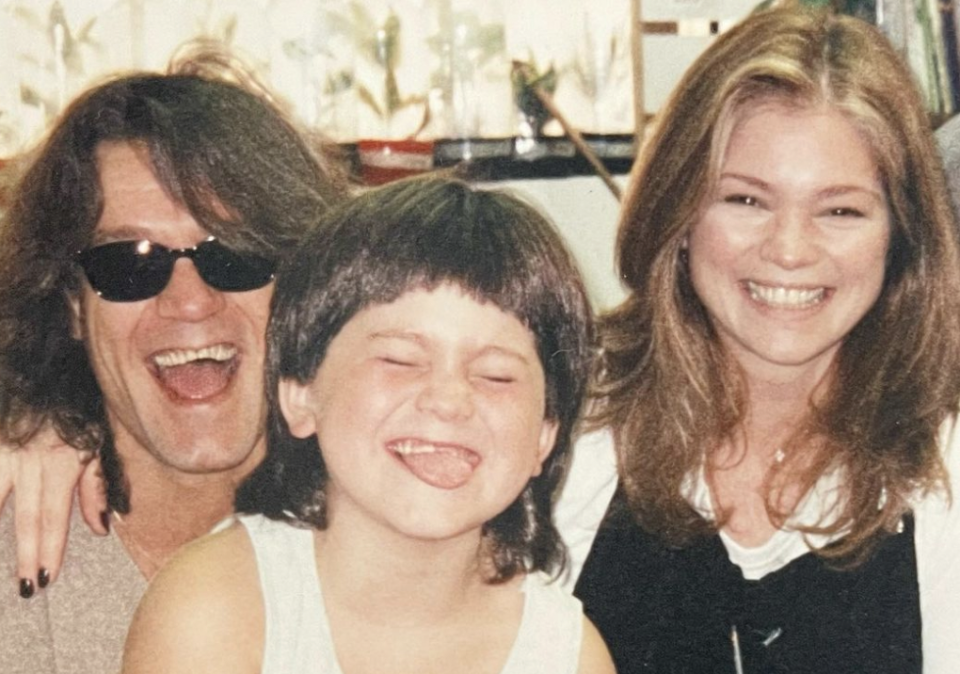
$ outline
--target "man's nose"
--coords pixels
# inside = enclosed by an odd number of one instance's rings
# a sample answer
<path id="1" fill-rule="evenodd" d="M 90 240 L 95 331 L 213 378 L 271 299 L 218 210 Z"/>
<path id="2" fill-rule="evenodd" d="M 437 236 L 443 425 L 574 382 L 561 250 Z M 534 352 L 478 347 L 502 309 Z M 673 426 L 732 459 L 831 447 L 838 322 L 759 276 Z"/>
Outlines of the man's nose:
<path id="1" fill-rule="evenodd" d="M 225 299 L 222 292 L 208 285 L 202 278 L 192 260 L 183 257 L 175 261 L 171 277 L 163 291 L 157 297 L 159 314 L 166 318 L 188 321 L 197 321 L 202 320 L 222 309 L 224 305 Z"/>

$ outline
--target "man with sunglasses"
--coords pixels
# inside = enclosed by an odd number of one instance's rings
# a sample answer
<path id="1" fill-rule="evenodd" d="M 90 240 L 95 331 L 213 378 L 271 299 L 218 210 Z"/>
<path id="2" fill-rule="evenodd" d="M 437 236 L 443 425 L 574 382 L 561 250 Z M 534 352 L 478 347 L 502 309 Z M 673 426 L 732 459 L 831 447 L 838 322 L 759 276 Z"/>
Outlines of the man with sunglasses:
<path id="1" fill-rule="evenodd" d="M 0 555 L 0 575 L 17 579 L 17 591 L 0 594 L 0 672 L 104 672 L 117 670 L 127 624 L 148 580 L 171 554 L 231 513 L 234 489 L 263 458 L 266 409 L 263 382 L 264 339 L 274 271 L 298 240 L 345 191 L 338 170 L 313 149 L 265 96 L 212 76 L 183 72 L 169 75 L 136 75 L 115 80 L 85 93 L 68 108 L 22 176 L 0 227 L 0 428 L 5 444 L 35 444 L 51 427 L 66 444 L 99 457 L 107 486 L 106 537 L 75 525 L 59 583 L 39 593 L 52 579 L 43 569 L 14 568 L 9 554 Z M 0 550 L 13 550 L 14 512 L 9 504 L 0 518 Z"/>

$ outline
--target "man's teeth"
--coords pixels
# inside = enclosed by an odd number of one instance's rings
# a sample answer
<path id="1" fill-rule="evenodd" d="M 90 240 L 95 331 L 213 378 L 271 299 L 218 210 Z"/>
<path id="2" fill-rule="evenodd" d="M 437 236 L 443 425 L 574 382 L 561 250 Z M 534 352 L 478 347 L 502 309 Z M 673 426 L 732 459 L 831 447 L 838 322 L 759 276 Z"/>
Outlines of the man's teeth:
<path id="1" fill-rule="evenodd" d="M 807 289 L 764 286 L 748 280 L 747 287 L 752 299 L 774 307 L 795 308 L 802 308 L 811 306 L 822 301 L 825 295 L 825 287 Z"/>
<path id="2" fill-rule="evenodd" d="M 394 443 L 390 446 L 396 454 L 406 455 L 432 453 L 439 451 L 437 447 L 431 443 L 417 442 L 410 440 L 406 440 Z"/>
<path id="3" fill-rule="evenodd" d="M 200 349 L 190 349 L 166 351 L 153 357 L 156 365 L 160 367 L 172 367 L 182 365 L 199 360 L 228 361 L 236 355 L 237 351 L 236 347 L 221 344 L 217 345 L 204 347 Z"/>

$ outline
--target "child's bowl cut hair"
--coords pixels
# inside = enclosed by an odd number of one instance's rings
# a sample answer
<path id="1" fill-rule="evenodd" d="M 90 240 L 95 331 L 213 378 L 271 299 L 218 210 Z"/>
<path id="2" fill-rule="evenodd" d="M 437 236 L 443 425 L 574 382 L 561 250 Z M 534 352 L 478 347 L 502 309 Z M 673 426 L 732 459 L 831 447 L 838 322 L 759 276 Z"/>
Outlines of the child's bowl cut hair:
<path id="1" fill-rule="evenodd" d="M 280 272 L 273 301 L 267 353 L 268 394 L 271 398 L 268 452 L 265 461 L 238 493 L 237 508 L 277 518 L 296 519 L 321 528 L 325 527 L 325 470 L 315 437 L 303 441 L 292 438 L 278 409 L 276 394 L 280 379 L 290 379 L 306 385 L 314 378 L 332 340 L 353 316 L 368 306 L 392 302 L 408 291 L 453 284 L 480 302 L 489 302 L 517 318 L 532 332 L 545 376 L 546 418 L 558 423 L 557 441 L 543 468 L 515 502 L 483 528 L 495 557 L 495 581 L 504 581 L 521 572 L 561 570 L 564 550 L 551 520 L 552 501 L 565 473 L 573 431 L 590 374 L 593 333 L 590 308 L 579 272 L 556 230 L 536 209 L 505 193 L 476 189 L 457 179 L 433 176 L 402 181 L 369 191 L 330 214 Z"/>

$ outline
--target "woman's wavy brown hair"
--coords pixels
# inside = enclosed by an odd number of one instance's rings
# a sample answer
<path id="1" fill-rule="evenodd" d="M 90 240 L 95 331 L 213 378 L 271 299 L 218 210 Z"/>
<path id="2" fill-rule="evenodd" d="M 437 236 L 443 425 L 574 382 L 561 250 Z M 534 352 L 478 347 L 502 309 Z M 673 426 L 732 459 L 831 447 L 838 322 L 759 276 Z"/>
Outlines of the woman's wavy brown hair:
<path id="1" fill-rule="evenodd" d="M 960 265 L 956 226 L 926 113 L 906 67 L 878 30 L 854 18 L 793 9 L 778 9 L 755 14 L 719 38 L 689 69 L 664 109 L 634 169 L 624 207 L 617 244 L 618 266 L 630 296 L 602 320 L 603 362 L 594 422 L 613 426 L 616 434 L 624 489 L 640 524 L 677 546 L 714 531 L 718 523 L 703 521 L 683 496 L 683 481 L 726 441 L 733 440 L 747 412 L 743 374 L 731 364 L 691 284 L 682 245 L 705 197 L 712 191 L 729 135 L 743 111 L 769 101 L 801 108 L 827 105 L 843 114 L 859 129 L 874 153 L 889 204 L 891 233 L 884 286 L 876 304 L 847 336 L 837 356 L 829 389 L 811 407 L 788 443 L 785 467 L 774 466 L 767 480 L 767 508 L 774 522 L 782 523 L 791 514 L 778 511 L 774 474 L 790 465 L 793 485 L 805 493 L 829 470 L 843 470 L 845 496 L 832 521 L 805 529 L 805 533 L 847 534 L 820 554 L 857 563 L 885 533 L 894 530 L 915 495 L 948 488 L 938 446 L 938 428 L 956 412 L 960 389 Z"/>

